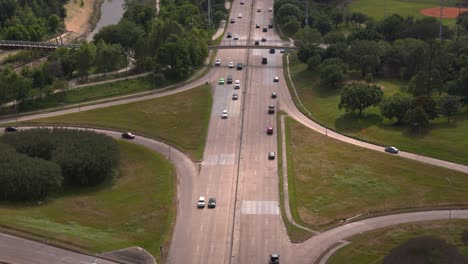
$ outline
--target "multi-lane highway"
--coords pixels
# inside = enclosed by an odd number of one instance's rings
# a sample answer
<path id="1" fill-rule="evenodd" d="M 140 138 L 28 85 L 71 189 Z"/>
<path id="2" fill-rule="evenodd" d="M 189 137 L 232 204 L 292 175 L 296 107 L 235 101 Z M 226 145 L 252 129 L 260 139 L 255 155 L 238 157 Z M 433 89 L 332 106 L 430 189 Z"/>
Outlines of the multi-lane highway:
<path id="1" fill-rule="evenodd" d="M 282 55 L 277 49 L 273 55 L 266 49 L 245 50 L 241 49 L 229 50 L 218 50 L 216 57 L 221 59 L 221 65 L 212 68 L 206 76 L 191 84 L 171 91 L 141 97 L 42 114 L 20 117 L 18 121 L 88 110 L 163 96 L 190 89 L 206 82 L 210 82 L 213 88 L 213 105 L 203 160 L 198 171 L 192 165 L 186 165 L 188 169 L 178 171 L 178 201 L 177 218 L 167 263 L 266 263 L 268 255 L 273 252 L 280 253 L 283 263 L 311 263 L 328 247 L 350 235 L 380 227 L 405 222 L 438 219 L 446 219 L 449 214 L 445 211 L 418 213 L 370 219 L 347 225 L 319 234 L 301 245 L 294 245 L 289 242 L 280 214 L 279 201 L 279 183 L 277 161 L 268 159 L 268 152 L 278 152 L 276 114 L 268 114 L 267 109 L 270 104 L 283 110 L 300 122 L 321 133 L 326 133 L 324 128 L 313 122 L 297 110 L 284 80 L 282 60 Z M 273 22 L 273 13 L 267 9 L 273 8 L 273 2 L 264 0 L 247 1 L 242 5 L 236 0 L 232 4 L 230 18 L 235 18 L 235 23 L 228 23 L 227 32 L 239 35 L 239 39 L 250 43 L 265 37 L 267 41 L 279 39 L 274 29 L 268 28 L 268 24 Z M 463 171 L 468 173 L 468 167 L 402 152 L 401 156 Z M 381 147 L 362 142 L 328 131 L 328 135 L 342 141 L 381 151 Z M 217 206 L 213 209 L 197 209 L 198 196 L 217 198 Z M 240 89 L 234 89 L 234 84 L 218 84 L 218 78 L 226 78 L 230 75 L 234 80 L 240 80 Z M 229 62 L 245 64 L 243 70 L 228 67 Z M 461 218 L 468 218 L 467 211 L 456 211 L 455 216 Z M 274 131 L 273 135 L 267 135 L 266 130 L 267 126 L 272 126 Z M 222 110 L 228 110 L 228 119 L 221 118 Z M 233 100 L 232 95 L 237 90 L 239 95 L 238 100 Z M 278 92 L 278 98 L 271 98 L 272 92 Z M 262 58 L 267 58 L 268 64 L 262 64 Z M 279 76 L 279 82 L 272 82 L 275 76 Z M 267 32 L 263 32 L 263 27 L 267 27 Z M 5 119 L 0 122 L 14 121 Z"/>

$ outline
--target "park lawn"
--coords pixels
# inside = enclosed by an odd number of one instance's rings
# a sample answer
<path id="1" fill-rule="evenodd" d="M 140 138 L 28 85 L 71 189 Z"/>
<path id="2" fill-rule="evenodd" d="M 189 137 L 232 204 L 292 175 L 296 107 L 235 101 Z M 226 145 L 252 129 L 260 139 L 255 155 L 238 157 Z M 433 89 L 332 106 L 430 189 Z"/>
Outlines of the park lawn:
<path id="1" fill-rule="evenodd" d="M 290 71 L 292 79 L 303 104 L 311 113 L 311 118 L 325 126 L 346 135 L 384 146 L 395 146 L 401 150 L 467 165 L 468 165 L 468 138 L 465 133 L 468 129 L 468 107 L 464 108 L 462 112 L 455 116 L 455 122 L 448 123 L 444 116 L 430 122 L 430 128 L 426 131 L 421 131 L 420 135 L 410 132 L 406 126 L 395 126 L 393 121 L 383 118 L 378 107 L 370 107 L 363 112 L 363 116 L 359 118 L 357 114 L 347 113 L 343 110 L 338 109 L 340 98 L 340 91 L 320 87 L 318 74 L 307 71 L 307 65 L 301 63 L 291 55 L 290 60 Z M 390 96 L 400 91 L 406 85 L 401 80 L 381 80 L 375 83 L 383 88 L 384 96 Z"/>
<path id="2" fill-rule="evenodd" d="M 158 257 L 159 247 L 164 246 L 168 248 L 175 216 L 175 172 L 171 164 L 165 157 L 142 146 L 119 140 L 120 158 L 119 170 L 114 179 L 97 187 L 82 189 L 69 189 L 61 193 L 52 195 L 44 201 L 27 205 L 15 203 L 0 203 L 0 225 L 18 230 L 50 240 L 73 245 L 91 252 L 104 252 L 137 245 L 142 247 L 149 251 L 153 256 Z"/>
<path id="3" fill-rule="evenodd" d="M 287 117 L 286 122 L 288 165 L 288 180 L 291 211 L 297 222 L 302 223 L 314 229 L 322 229 L 338 223 L 343 219 L 365 213 L 376 213 L 384 211 L 400 209 L 442 206 L 454 204 L 461 205 L 468 205 L 468 174 L 463 173 L 410 160 L 382 152 L 377 152 L 332 139 L 318 133 Z"/>
<path id="4" fill-rule="evenodd" d="M 202 158 L 211 110 L 212 100 L 211 92 L 209 86 L 203 85 L 196 88 L 183 92 L 163 97 L 142 101 L 132 103 L 59 116 L 33 120 L 23 122 L 29 124 L 59 124 L 100 127 L 133 132 L 164 141 L 184 151 L 188 154 L 195 160 L 199 160 Z"/>
<path id="5" fill-rule="evenodd" d="M 357 12 L 365 14 L 372 18 L 376 20 L 383 20 L 385 13 L 385 3 L 386 1 L 387 15 L 388 16 L 395 13 L 400 15 L 404 17 L 412 16 L 418 19 L 426 17 L 420 13 L 420 10 L 428 8 L 439 7 L 440 5 L 440 0 L 354 0 L 349 4 L 349 8 L 350 12 Z M 447 19 L 443 19 L 443 23 L 451 27 L 455 26 L 456 18 Z M 449 7 L 455 7 L 457 2 L 456 0 L 444 0 L 444 6 Z"/>
<path id="6" fill-rule="evenodd" d="M 450 244 L 454 245 L 463 255 L 468 256 L 468 244 L 464 244 L 461 239 L 463 231 L 468 229 L 468 220 L 452 220 L 450 221 L 432 221 L 398 225 L 393 227 L 382 228 L 352 237 L 351 240 L 352 243 L 338 250 L 327 262 L 327 264 L 339 264 L 343 263 L 354 264 L 367 264 L 382 263 L 383 258 L 389 253 L 392 248 L 396 247 L 410 239 L 422 236 L 433 236 L 441 238 L 445 240 Z"/>
<path id="7" fill-rule="evenodd" d="M 163 87 L 163 85 L 157 85 L 153 88 L 153 80 L 152 76 L 146 76 L 144 77 L 118 81 L 116 82 L 94 85 L 81 88 L 68 90 L 63 92 L 49 95 L 43 98 L 27 101 L 20 106 L 19 110 L 22 112 L 37 110 L 53 107 L 57 107 L 98 99 L 138 92 L 147 91 Z"/>

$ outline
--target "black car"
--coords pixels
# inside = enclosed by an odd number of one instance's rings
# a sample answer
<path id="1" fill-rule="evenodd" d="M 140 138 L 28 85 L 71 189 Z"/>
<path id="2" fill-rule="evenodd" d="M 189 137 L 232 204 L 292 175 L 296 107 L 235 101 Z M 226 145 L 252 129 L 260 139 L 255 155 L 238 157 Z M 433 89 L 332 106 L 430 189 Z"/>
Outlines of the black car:
<path id="1" fill-rule="evenodd" d="M 270 114 L 274 114 L 275 112 L 275 106 L 273 105 L 269 105 L 268 108 L 268 113 Z"/>
<path id="2" fill-rule="evenodd" d="M 274 54 L 275 53 L 275 49 L 273 48 L 272 47 L 269 51 L 270 54 Z"/>
<path id="3" fill-rule="evenodd" d="M 227 76 L 226 83 L 228 84 L 232 84 L 233 81 L 232 76 L 228 75 L 230 76 Z"/>
<path id="4" fill-rule="evenodd" d="M 242 63 L 238 63 L 237 66 L 237 70 L 242 70 L 243 68 L 243 64 Z"/>
<path id="5" fill-rule="evenodd" d="M 133 139 L 135 138 L 135 134 L 134 136 L 133 134 L 129 132 L 124 132 L 126 133 L 122 133 L 122 138 L 129 139 Z"/>
<path id="6" fill-rule="evenodd" d="M 277 98 L 277 93 L 276 92 L 272 92 L 271 97 L 272 98 L 274 99 Z"/>
<path id="7" fill-rule="evenodd" d="M 279 254 L 273 253 L 271 254 L 270 255 L 269 263 L 272 264 L 278 264 L 279 262 Z"/>
<path id="8" fill-rule="evenodd" d="M 263 27 L 263 31 L 262 29 L 263 32 L 267 32 L 267 27 Z"/>
<path id="9" fill-rule="evenodd" d="M 231 18 L 230 21 L 230 23 L 235 23 L 235 19 L 233 18 Z"/>
<path id="10" fill-rule="evenodd" d="M 267 58 L 263 57 L 262 60 L 262 64 L 267 64 L 268 63 Z"/>
<path id="11" fill-rule="evenodd" d="M 266 38 L 262 38 L 261 40 L 262 42 L 266 42 Z"/>
<path id="12" fill-rule="evenodd" d="M 216 199 L 214 198 L 209 198 L 208 204 L 208 208 L 215 208 L 216 206 Z"/>
<path id="13" fill-rule="evenodd" d="M 227 38 L 232 38 L 232 33 L 227 33 L 227 37 L 226 35 Z"/>
<path id="14" fill-rule="evenodd" d="M 256 24 L 256 28 L 260 28 L 260 25 L 258 24 Z"/>
<path id="15" fill-rule="evenodd" d="M 270 23 L 268 26 L 268 28 L 271 28 L 269 29 L 273 28 L 273 24 Z"/>
<path id="16" fill-rule="evenodd" d="M 18 130 L 18 128 L 10 126 L 9 127 L 5 127 L 5 130 L 3 131 L 8 132 L 17 132 Z"/>
<path id="17" fill-rule="evenodd" d="M 259 46 L 257 45 L 259 45 L 259 41 L 255 41 L 254 44 L 255 45 Z"/>

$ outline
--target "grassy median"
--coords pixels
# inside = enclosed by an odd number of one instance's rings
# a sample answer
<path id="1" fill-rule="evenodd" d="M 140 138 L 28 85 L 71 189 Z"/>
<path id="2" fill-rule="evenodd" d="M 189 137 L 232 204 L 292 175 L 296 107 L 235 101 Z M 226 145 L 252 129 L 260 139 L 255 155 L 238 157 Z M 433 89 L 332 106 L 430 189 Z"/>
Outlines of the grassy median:
<path id="1" fill-rule="evenodd" d="M 349 239 L 352 243 L 339 250 L 328 260 L 327 264 L 339 264 L 343 263 L 354 264 L 368 264 L 381 263 L 383 259 L 389 252 L 392 248 L 396 247 L 410 239 L 422 236 L 433 236 L 441 238 L 445 240 L 450 244 L 454 245 L 463 255 L 468 256 L 468 245 L 462 241 L 462 232 L 468 228 L 468 220 L 452 220 L 450 221 L 439 221 L 423 222 L 399 225 L 393 227 L 383 228 L 361 234 Z"/>
<path id="2" fill-rule="evenodd" d="M 141 146 L 119 140 L 120 156 L 120 163 L 118 173 L 112 182 L 108 182 L 98 187 L 83 189 L 69 189 L 61 193 L 53 195 L 46 200 L 27 205 L 15 203 L 0 203 L 0 224 L 4 227 L 24 232 L 37 237 L 41 240 L 50 240 L 51 244 L 63 243 L 87 250 L 92 253 L 109 251 L 137 245 L 142 247 L 158 258 L 159 246 L 168 246 L 175 216 L 175 171 L 167 159 L 161 155 Z"/>
<path id="3" fill-rule="evenodd" d="M 59 124 L 102 127 L 134 132 L 165 141 L 179 148 L 187 153 L 195 160 L 199 160 L 202 158 L 211 110 L 212 100 L 210 89 L 206 84 L 196 88 L 169 96 L 105 108 L 65 115 L 24 122 L 30 124 Z"/>
<path id="4" fill-rule="evenodd" d="M 390 210 L 424 208 L 431 208 L 436 206 L 461 205 L 468 205 L 468 175 L 459 172 L 414 161 L 362 148 L 332 139 L 311 130 L 288 117 L 285 121 L 288 140 L 288 177 L 291 211 L 297 222 L 315 229 L 321 229 L 337 224 L 343 219 L 366 213 L 380 213 Z"/>
<path id="5" fill-rule="evenodd" d="M 463 164 L 468 165 L 468 138 L 465 133 L 468 129 L 468 105 L 460 113 L 455 116 L 453 121 L 449 124 L 444 116 L 432 121 L 429 130 L 420 134 L 409 132 L 406 126 L 395 126 L 393 121 L 383 118 L 378 107 L 370 107 L 363 112 L 363 117 L 359 118 L 357 114 L 351 114 L 337 108 L 340 100 L 340 90 L 334 89 L 320 88 L 318 74 L 307 71 L 307 65 L 300 63 L 292 53 L 289 57 L 291 76 L 300 98 L 305 107 L 312 113 L 311 118 L 327 127 L 347 135 L 366 141 L 382 145 L 391 145 L 405 151 Z M 376 83 L 383 88 L 384 96 L 390 96 L 400 91 L 401 88 L 405 87 L 406 83 L 396 80 L 382 80 Z"/>

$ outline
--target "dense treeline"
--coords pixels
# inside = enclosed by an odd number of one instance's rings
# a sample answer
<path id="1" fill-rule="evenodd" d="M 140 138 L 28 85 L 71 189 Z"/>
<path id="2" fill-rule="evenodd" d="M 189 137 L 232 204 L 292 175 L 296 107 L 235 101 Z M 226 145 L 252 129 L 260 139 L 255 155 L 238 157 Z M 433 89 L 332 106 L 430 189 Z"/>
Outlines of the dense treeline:
<path id="1" fill-rule="evenodd" d="M 173 81 L 181 80 L 188 77 L 197 67 L 201 66 L 208 53 L 207 44 L 210 40 L 213 33 L 206 14 L 206 3 L 202 1 L 161 1 L 160 5 L 161 9 L 158 16 L 153 1 L 128 0 L 125 4 L 125 12 L 121 21 L 117 24 L 102 28 L 94 37 L 94 41 L 90 43 L 83 43 L 77 50 L 61 48 L 52 53 L 46 62 L 33 68 L 26 68 L 19 74 L 6 67 L 0 71 L 0 105 L 6 103 L 15 101 L 27 103 L 26 98 L 46 96 L 55 90 L 67 88 L 67 80 L 77 77 L 84 78 L 93 73 L 105 73 L 124 68 L 127 64 L 129 58 L 133 57 L 136 61 L 136 71 L 154 71 L 155 81 L 162 85 L 169 80 Z M 224 1 L 216 0 L 212 8 L 214 22 L 225 19 L 227 11 L 224 7 Z"/>
<path id="2" fill-rule="evenodd" d="M 310 70 L 319 72 L 321 86 L 333 89 L 342 89 L 340 107 L 350 111 L 358 110 L 360 114 L 368 106 L 380 104 L 381 114 L 389 119 L 397 118 L 396 125 L 405 123 L 412 128 L 416 123 L 418 128 L 429 125 L 429 121 L 441 115 L 447 116 L 448 120 L 461 109 L 462 103 L 468 103 L 468 43 L 467 39 L 468 25 L 464 26 L 464 20 L 468 21 L 468 13 L 462 13 L 457 21 L 461 29 L 461 35 L 446 26 L 442 27 L 442 41 L 439 35 L 439 21 L 431 17 L 416 19 L 412 17 L 403 17 L 397 14 L 390 15 L 380 21 L 375 21 L 362 13 L 347 13 L 345 9 L 332 5 L 333 1 L 320 1 L 311 9 L 307 27 L 305 22 L 304 7 L 302 1 L 292 0 L 280 0 L 275 2 L 275 18 L 284 33 L 294 38 L 295 43 L 300 49 L 296 55 L 302 63 L 307 63 Z M 345 84 L 350 77 L 354 80 L 371 83 L 375 77 L 384 78 L 398 78 L 408 83 L 404 95 L 400 94 L 388 98 L 376 97 L 371 98 L 365 90 L 373 85 Z M 338 31 L 340 24 L 345 30 Z"/>
<path id="3" fill-rule="evenodd" d="M 113 139 L 104 135 L 89 131 L 62 129 L 34 129 L 8 134 L 0 138 L 0 144 L 2 144 L 2 151 L 0 155 L 0 187 L 6 200 L 31 200 L 43 198 L 50 192 L 60 188 L 62 184 L 73 186 L 93 186 L 101 183 L 106 179 L 112 176 L 119 159 L 118 147 Z"/>
<path id="4" fill-rule="evenodd" d="M 63 5 L 66 4 L 67 0 L 2 0 L 0 3 L 0 39 L 19 40 L 25 40 L 38 41 L 43 39 L 48 34 L 54 34 L 63 29 L 63 19 L 66 15 L 66 11 Z"/>

